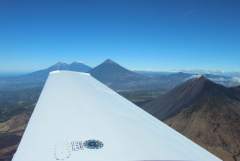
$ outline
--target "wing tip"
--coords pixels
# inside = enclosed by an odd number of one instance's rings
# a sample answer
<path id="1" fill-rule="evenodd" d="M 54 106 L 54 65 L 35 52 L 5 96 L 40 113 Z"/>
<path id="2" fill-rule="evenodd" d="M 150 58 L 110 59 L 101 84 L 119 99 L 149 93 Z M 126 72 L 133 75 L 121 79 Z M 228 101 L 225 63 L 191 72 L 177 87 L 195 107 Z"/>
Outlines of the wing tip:
<path id="1" fill-rule="evenodd" d="M 87 76 L 91 76 L 90 75 L 89 73 L 79 72 L 74 71 L 62 70 L 54 70 L 56 71 L 52 71 L 48 74 L 50 75 L 57 74 L 66 73 L 79 74 Z"/>

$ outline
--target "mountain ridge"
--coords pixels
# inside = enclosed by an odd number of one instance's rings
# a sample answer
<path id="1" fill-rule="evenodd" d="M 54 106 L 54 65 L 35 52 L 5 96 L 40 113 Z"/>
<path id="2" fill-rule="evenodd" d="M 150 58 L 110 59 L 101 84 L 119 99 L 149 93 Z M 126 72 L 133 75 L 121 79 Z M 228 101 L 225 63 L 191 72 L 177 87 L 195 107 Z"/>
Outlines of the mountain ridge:
<path id="1" fill-rule="evenodd" d="M 227 161 L 240 161 L 240 141 L 239 137 L 240 129 L 240 101 L 238 95 L 239 93 L 234 91 L 232 88 L 228 88 L 213 82 L 204 77 L 200 77 L 189 80 L 173 89 L 162 96 L 144 106 L 143 109 L 150 113 L 159 119 L 165 121 L 170 126 L 218 156 Z"/>
<path id="2" fill-rule="evenodd" d="M 144 106 L 144 109 L 148 111 L 150 113 L 156 116 L 160 119 L 163 120 L 170 116 L 175 114 L 181 110 L 185 107 L 190 106 L 188 105 L 197 100 L 195 99 L 199 97 L 202 95 L 202 96 L 206 93 L 208 93 L 214 95 L 214 93 L 222 93 L 223 90 L 225 94 L 231 95 L 227 88 L 221 85 L 215 83 L 203 76 L 201 76 L 201 77 L 188 80 L 182 84 L 176 87 L 166 94 L 162 96 L 161 96 L 155 100 Z M 158 106 L 158 109 L 155 108 L 155 106 Z M 161 110 L 161 113 L 157 112 Z M 211 93 L 208 92 L 210 91 Z M 235 96 L 230 96 L 233 97 Z M 172 110 L 174 109 L 175 111 Z"/>
<path id="3" fill-rule="evenodd" d="M 149 78 L 145 76 L 134 72 L 123 67 L 109 58 L 102 63 L 97 66 L 90 71 L 90 74 L 97 79 L 103 83 L 109 86 L 114 89 L 118 89 L 130 87 L 127 85 L 133 85 L 134 87 L 134 83 L 144 80 Z"/>
<path id="4" fill-rule="evenodd" d="M 110 59 L 107 59 L 102 63 L 97 66 L 91 70 L 90 74 L 97 78 L 101 81 L 104 82 L 108 82 L 109 80 L 114 81 L 121 81 L 127 78 L 124 77 L 126 77 L 131 80 L 136 80 L 141 78 L 144 77 L 143 75 L 136 73 L 127 69 L 123 67 L 117 63 Z"/>
<path id="5" fill-rule="evenodd" d="M 40 73 L 48 74 L 50 72 L 56 70 L 69 70 L 74 71 L 85 72 L 89 72 L 92 68 L 89 66 L 79 62 L 73 62 L 69 64 L 62 62 L 57 62 L 57 63 L 45 69 L 39 70 L 35 72 L 33 72 L 29 74 L 26 75 L 28 75 Z"/>
<path id="6" fill-rule="evenodd" d="M 57 63 L 47 68 L 43 69 L 33 72 L 17 76 L 6 78 L 4 78 L 0 79 L 0 89 L 9 90 L 14 90 L 20 88 L 33 88 L 41 86 L 43 86 L 48 76 L 49 72 L 56 70 L 66 70 L 82 72 L 89 72 L 92 68 L 89 66 L 82 63 L 76 62 L 69 64 L 62 62 L 57 62 Z"/>

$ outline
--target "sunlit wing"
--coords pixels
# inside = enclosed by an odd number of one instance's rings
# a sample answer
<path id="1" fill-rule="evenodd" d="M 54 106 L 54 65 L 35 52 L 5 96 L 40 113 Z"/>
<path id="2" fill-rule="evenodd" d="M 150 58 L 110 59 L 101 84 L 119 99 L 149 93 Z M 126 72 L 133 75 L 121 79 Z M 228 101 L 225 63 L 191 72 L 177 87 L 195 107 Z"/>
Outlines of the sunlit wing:
<path id="1" fill-rule="evenodd" d="M 14 156 L 13 161 L 54 161 L 58 160 L 71 161 L 135 161 L 140 160 L 203 161 L 219 161 L 221 160 L 180 134 L 138 107 L 101 83 L 88 74 L 75 72 L 61 71 L 55 71 L 50 74 L 39 99 L 17 151 Z"/>

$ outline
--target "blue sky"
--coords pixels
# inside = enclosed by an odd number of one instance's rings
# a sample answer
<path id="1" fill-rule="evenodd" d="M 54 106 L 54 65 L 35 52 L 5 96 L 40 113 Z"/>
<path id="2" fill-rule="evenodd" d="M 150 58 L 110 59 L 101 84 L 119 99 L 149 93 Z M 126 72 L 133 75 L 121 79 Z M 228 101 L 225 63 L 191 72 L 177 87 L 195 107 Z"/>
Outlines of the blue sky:
<path id="1" fill-rule="evenodd" d="M 76 61 L 80 61 L 93 66 L 97 65 L 105 59 L 110 58 L 130 69 L 147 70 L 201 69 L 212 70 L 240 71 L 240 1 L 236 0 L 126 0 L 117 1 L 115 0 L 108 1 L 92 0 L 79 1 L 67 0 L 0 0 L 0 72 L 9 72 L 32 71 L 46 67 L 60 61 L 69 62 Z"/>

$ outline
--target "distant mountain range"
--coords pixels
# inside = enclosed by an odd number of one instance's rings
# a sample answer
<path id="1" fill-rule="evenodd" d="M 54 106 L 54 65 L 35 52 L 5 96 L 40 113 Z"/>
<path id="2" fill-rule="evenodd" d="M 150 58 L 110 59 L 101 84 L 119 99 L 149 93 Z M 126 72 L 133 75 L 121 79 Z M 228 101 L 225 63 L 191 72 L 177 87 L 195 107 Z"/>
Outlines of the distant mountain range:
<path id="1" fill-rule="evenodd" d="M 145 72 L 131 71 L 123 67 L 117 63 L 109 59 L 91 70 L 90 73 L 94 77 L 110 87 L 118 91 L 145 90 L 161 90 L 166 91 L 187 80 L 192 78 L 201 76 L 201 75 L 192 73 L 187 73 L 179 72 L 175 73 L 159 72 Z M 211 80 L 215 82 L 229 87 L 234 86 L 240 85 L 240 81 L 233 77 L 221 75 L 208 74 L 204 74 L 204 76 Z"/>
<path id="2" fill-rule="evenodd" d="M 164 121 L 169 125 L 223 159 L 227 161 L 240 161 L 240 141 L 239 137 L 240 131 L 240 86 L 237 75 L 227 75 L 205 74 L 178 72 L 160 72 L 132 71 L 125 68 L 112 60 L 108 59 L 94 68 L 82 63 L 74 62 L 70 64 L 59 62 L 48 68 L 27 74 L 11 77 L 0 77 L 0 160 L 10 161 L 33 109 L 34 108 L 44 83 L 48 76 L 49 72 L 57 70 L 67 70 L 90 73 L 94 77 L 122 95 L 159 119 Z"/>
<path id="3" fill-rule="evenodd" d="M 141 90 L 147 90 L 160 89 L 165 91 L 173 87 L 184 80 L 191 75 L 182 73 L 179 73 L 162 76 L 157 76 L 153 77 L 135 72 L 129 70 L 123 67 L 117 63 L 109 59 L 108 59 L 102 63 L 94 68 L 92 68 L 82 63 L 72 62 L 74 63 L 68 64 L 59 62 L 52 66 L 48 68 L 27 74 L 13 77 L 0 78 L 0 90 L 11 90 L 31 88 L 42 86 L 47 78 L 49 72 L 56 70 L 68 70 L 80 72 L 87 72 L 94 76 L 94 77 L 107 85 L 113 89 L 118 91 Z"/>
<path id="4" fill-rule="evenodd" d="M 73 62 L 70 64 L 65 63 L 61 62 L 59 62 L 50 67 L 49 68 L 38 71 L 31 73 L 32 75 L 36 76 L 37 74 L 40 75 L 47 74 L 47 76 L 49 72 L 57 70 L 67 70 L 72 71 L 85 72 L 89 72 L 92 68 L 89 66 L 79 62 Z"/>
<path id="5" fill-rule="evenodd" d="M 189 79 L 196 77 L 204 76 L 205 77 L 216 83 L 223 85 L 227 87 L 237 86 L 240 85 L 240 77 L 236 76 L 223 75 L 209 74 L 192 74 L 192 75 Z"/>
<path id="6" fill-rule="evenodd" d="M 67 70 L 81 72 L 87 72 L 94 76 L 94 77 L 107 85 L 113 89 L 118 91 L 141 90 L 159 90 L 166 91 L 185 81 L 194 77 L 198 77 L 200 74 L 186 73 L 180 72 L 176 73 L 142 72 L 131 71 L 123 67 L 117 63 L 109 59 L 97 66 L 93 68 L 87 65 L 78 62 L 74 62 L 70 64 L 59 62 L 48 68 L 27 74 L 22 75 L 13 77 L 0 78 L 0 90 L 9 89 L 13 90 L 18 89 L 38 87 L 43 85 L 48 76 L 49 72 L 56 70 Z M 227 86 L 235 86 L 240 85 L 240 80 L 238 77 L 234 77 L 219 75 L 205 74 L 204 76 L 220 84 Z"/>
<path id="7" fill-rule="evenodd" d="M 82 63 L 76 62 L 74 62 L 70 64 L 65 63 L 61 62 L 59 62 L 53 65 L 48 68 L 34 72 L 24 75 L 17 77 L 19 78 L 33 80 L 37 78 L 40 80 L 45 79 L 46 79 L 50 71 L 51 72 L 57 70 L 65 70 L 81 72 L 88 72 L 92 69 L 91 67 L 86 65 Z"/>
<path id="8" fill-rule="evenodd" d="M 162 78 L 171 76 L 176 74 L 181 76 L 180 77 L 186 78 L 185 79 L 185 80 L 194 78 L 203 76 L 219 84 L 229 87 L 236 86 L 240 85 L 240 77 L 239 73 L 219 73 L 219 75 L 215 73 L 201 73 L 178 72 L 160 72 L 142 71 L 136 71 L 136 72 L 147 76 L 154 77 L 162 77 Z"/>
<path id="9" fill-rule="evenodd" d="M 219 156 L 227 161 L 240 161 L 240 141 L 239 137 L 240 133 L 240 92 L 239 87 L 233 88 L 227 88 L 221 85 L 217 84 L 202 76 L 202 77 L 191 79 L 180 85 L 149 103 L 143 106 L 143 109 L 150 113 L 159 119 L 164 121 L 171 126 L 180 132 Z"/>
<path id="10" fill-rule="evenodd" d="M 99 80 L 105 84 L 109 86 L 114 88 L 126 86 L 129 82 L 133 82 L 137 83 L 141 81 L 149 79 L 148 78 L 148 77 L 141 74 L 136 73 L 125 68 L 121 66 L 115 62 L 109 59 L 108 59 L 102 63 L 91 70 L 90 73 L 91 75 Z"/>
<path id="11" fill-rule="evenodd" d="M 57 70 L 67 70 L 81 72 L 89 72 L 92 68 L 82 63 L 76 62 L 74 62 L 70 64 L 62 63 L 63 62 L 59 62 L 53 65 L 48 68 L 44 69 L 34 72 L 27 74 L 22 75 L 13 77 L 1 78 L 0 79 L 0 90 L 10 89 L 11 90 L 26 88 L 30 88 L 42 86 L 45 82 L 48 76 L 49 72 Z"/>

